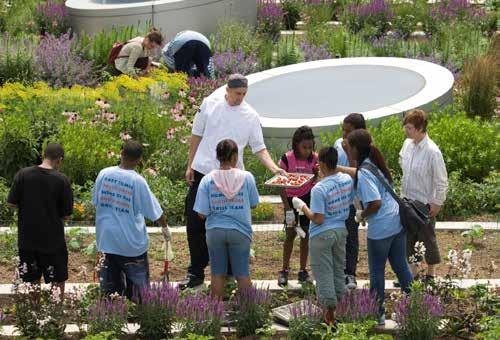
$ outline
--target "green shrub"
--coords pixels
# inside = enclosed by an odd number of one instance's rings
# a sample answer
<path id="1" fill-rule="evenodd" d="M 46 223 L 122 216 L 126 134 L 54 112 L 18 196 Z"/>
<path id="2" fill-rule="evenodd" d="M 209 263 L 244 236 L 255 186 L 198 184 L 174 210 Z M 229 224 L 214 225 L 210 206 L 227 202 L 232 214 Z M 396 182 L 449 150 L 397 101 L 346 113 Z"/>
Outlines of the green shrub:
<path id="1" fill-rule="evenodd" d="M 279 41 L 277 49 L 277 55 L 276 66 L 284 66 L 288 65 L 295 64 L 301 61 L 301 56 L 295 38 L 295 34 L 291 37 L 287 36 Z"/>
<path id="2" fill-rule="evenodd" d="M 118 164 L 118 157 L 120 148 L 122 143 L 118 137 L 112 134 L 106 129 L 79 123 L 63 125 L 57 139 L 63 146 L 65 150 L 65 156 L 61 171 L 67 175 L 74 183 L 82 185 L 88 180 L 92 180 L 96 178 L 100 170 L 106 167 Z"/>
<path id="3" fill-rule="evenodd" d="M 36 27 L 35 22 L 35 13 L 37 4 L 41 3 L 41 0 L 29 0 L 17 1 L 9 1 L 10 5 L 5 13 L 4 18 L 4 30 L 14 35 L 19 35 L 23 33 L 28 33 L 35 32 Z"/>
<path id="4" fill-rule="evenodd" d="M 185 180 L 172 181 L 167 176 L 152 176 L 145 172 L 143 173 L 152 191 L 158 199 L 160 204 L 166 215 L 169 224 L 175 226 L 185 224 L 184 207 L 185 198 L 189 189 Z"/>
<path id="5" fill-rule="evenodd" d="M 10 183 L 17 171 L 24 167 L 33 165 L 39 161 L 39 151 L 37 148 L 37 141 L 32 132 L 29 120 L 21 116 L 10 115 L 3 117 L 0 121 L 0 159 L 2 159 L 0 166 L 0 176 L 6 178 Z"/>
<path id="6" fill-rule="evenodd" d="M 489 176 L 485 178 L 483 182 L 477 183 L 469 179 L 462 180 L 460 172 L 453 172 L 449 174 L 449 186 L 446 201 L 439 215 L 439 219 L 446 220 L 453 218 L 465 218 L 482 214 L 499 214 L 500 210 L 500 178 L 500 172 L 492 171 Z"/>
<path id="7" fill-rule="evenodd" d="M 7 185 L 7 181 L 3 178 L 0 177 L 0 226 L 5 226 L 11 224 L 13 221 L 14 210 L 8 207 L 5 203 L 7 199 L 10 189 L 11 188 Z"/>
<path id="8" fill-rule="evenodd" d="M 297 0 L 284 0 L 280 2 L 284 12 L 283 22 L 286 30 L 295 30 L 297 22 L 300 21 L 300 14 L 302 7 L 301 1 Z"/>
<path id="9" fill-rule="evenodd" d="M 497 94 L 498 66 L 497 58 L 492 55 L 490 56 L 480 56 L 465 65 L 463 77 L 464 83 L 463 96 L 464 108 L 470 116 L 478 116 L 484 118 L 490 118 L 494 116 L 497 105 L 496 98 Z"/>

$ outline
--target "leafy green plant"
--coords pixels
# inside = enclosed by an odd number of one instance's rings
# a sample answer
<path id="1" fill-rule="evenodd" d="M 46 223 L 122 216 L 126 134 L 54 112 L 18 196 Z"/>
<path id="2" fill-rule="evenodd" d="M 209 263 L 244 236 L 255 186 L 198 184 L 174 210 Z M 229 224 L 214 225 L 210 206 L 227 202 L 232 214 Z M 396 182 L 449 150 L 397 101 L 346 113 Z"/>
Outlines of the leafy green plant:
<path id="1" fill-rule="evenodd" d="M 471 229 L 468 230 L 461 233 L 461 236 L 467 238 L 468 244 L 468 245 L 474 249 L 477 244 L 477 240 L 482 238 L 484 235 L 484 228 L 480 225 L 476 224 L 471 226 Z"/>
<path id="2" fill-rule="evenodd" d="M 0 157 L 2 160 L 0 167 L 0 176 L 4 177 L 10 182 L 13 178 L 16 172 L 21 168 L 35 164 L 39 158 L 39 150 L 37 150 L 37 142 L 32 133 L 31 129 L 30 122 L 21 116 L 16 116 L 10 115 L 3 118 L 0 122 Z"/>
<path id="3" fill-rule="evenodd" d="M 11 224 L 14 220 L 13 221 L 14 214 L 14 210 L 10 208 L 5 204 L 1 204 L 0 207 L 0 225 L 6 226 Z M 10 189 L 7 185 L 7 183 L 5 179 L 0 177 L 0 202 L 6 202 Z M 0 249 L 4 249 L 6 248 L 2 248 Z"/>
<path id="4" fill-rule="evenodd" d="M 16 260 L 15 259 L 18 254 L 17 239 L 17 228 L 13 221 L 10 228 L 6 231 L 0 233 L 0 249 L 3 249 L 0 253 L 0 264 L 14 264 Z"/>
<path id="5" fill-rule="evenodd" d="M 222 20 L 217 23 L 216 32 L 209 37 L 212 44 L 212 49 L 216 52 L 222 53 L 231 51 L 235 52 L 241 49 L 247 57 L 257 50 L 260 43 L 258 35 L 257 36 L 255 30 L 252 26 L 237 20 L 232 19 L 230 20 Z"/>
<path id="6" fill-rule="evenodd" d="M 295 34 L 291 36 L 286 36 L 279 41 L 277 48 L 277 53 L 276 66 L 284 66 L 298 63 L 301 59 L 301 55 L 298 47 L 295 40 Z"/>
<path id="7" fill-rule="evenodd" d="M 96 300 L 88 309 L 87 319 L 88 329 L 88 334 L 95 335 L 104 332 L 111 332 L 115 335 L 120 336 L 124 334 L 124 328 L 127 322 L 127 304 L 123 297 L 117 296 L 113 296 L 108 298 L 102 297 Z"/>
<path id="8" fill-rule="evenodd" d="M 376 321 L 370 320 L 366 320 L 368 321 L 353 323 L 340 323 L 335 326 L 331 325 L 323 324 L 324 329 L 316 332 L 317 335 L 320 335 L 322 340 L 331 340 L 335 339 L 350 340 L 389 340 L 394 338 L 390 335 L 386 334 L 369 335 L 369 333 L 373 328 L 376 324 Z"/>
<path id="9" fill-rule="evenodd" d="M 473 339 L 482 340 L 497 340 L 500 336 L 500 319 L 496 316 L 485 316 L 480 320 L 481 330 Z"/>
<path id="10" fill-rule="evenodd" d="M 235 326 L 238 338 L 256 334 L 256 330 L 267 328 L 271 321 L 271 295 L 269 290 L 258 289 L 253 286 L 237 292 L 234 302 L 234 316 Z"/>
<path id="11" fill-rule="evenodd" d="M 83 248 L 85 239 L 86 232 L 80 228 L 71 228 L 67 233 L 67 245 L 70 251 L 75 252 L 79 251 Z"/>
<path id="12" fill-rule="evenodd" d="M 92 335 L 88 335 L 84 338 L 82 339 L 87 340 L 118 340 L 118 338 L 115 334 L 115 333 L 111 331 L 106 331 L 108 332 L 102 332 Z"/>
<path id="13" fill-rule="evenodd" d="M 463 75 L 464 84 L 463 91 L 463 96 L 464 108 L 470 116 L 478 116 L 487 119 L 494 117 L 497 106 L 496 97 L 498 93 L 497 88 L 498 75 L 497 70 L 498 65 L 496 57 L 492 55 L 478 57 L 466 64 Z"/>

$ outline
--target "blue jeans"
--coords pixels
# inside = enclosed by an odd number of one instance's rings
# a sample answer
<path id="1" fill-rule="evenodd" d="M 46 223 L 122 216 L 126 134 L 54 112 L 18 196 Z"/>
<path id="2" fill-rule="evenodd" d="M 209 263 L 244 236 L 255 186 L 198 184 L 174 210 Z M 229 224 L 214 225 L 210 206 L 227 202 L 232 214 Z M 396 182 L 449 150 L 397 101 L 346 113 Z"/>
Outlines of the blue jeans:
<path id="1" fill-rule="evenodd" d="M 250 247 L 251 241 L 249 237 L 235 229 L 216 228 L 206 230 L 206 239 L 210 260 L 211 273 L 214 275 L 227 275 L 228 265 L 230 263 L 233 275 L 238 278 L 249 276 L 249 267 Z"/>
<path id="2" fill-rule="evenodd" d="M 371 239 L 367 240 L 369 270 L 370 276 L 370 290 L 376 292 L 380 307 L 379 312 L 381 314 L 385 312 L 384 306 L 385 276 L 385 266 L 388 259 L 391 266 L 396 275 L 401 286 L 401 291 L 409 292 L 409 287 L 413 279 L 406 257 L 406 235 L 404 230 L 397 234 L 384 239 L 377 240 Z"/>
<path id="3" fill-rule="evenodd" d="M 149 285 L 149 268 L 147 252 L 137 257 L 128 257 L 112 254 L 104 254 L 105 258 L 103 267 L 99 270 L 100 283 L 101 289 L 106 295 L 117 293 L 121 295 L 125 295 L 130 299 L 139 293 L 140 288 Z"/>

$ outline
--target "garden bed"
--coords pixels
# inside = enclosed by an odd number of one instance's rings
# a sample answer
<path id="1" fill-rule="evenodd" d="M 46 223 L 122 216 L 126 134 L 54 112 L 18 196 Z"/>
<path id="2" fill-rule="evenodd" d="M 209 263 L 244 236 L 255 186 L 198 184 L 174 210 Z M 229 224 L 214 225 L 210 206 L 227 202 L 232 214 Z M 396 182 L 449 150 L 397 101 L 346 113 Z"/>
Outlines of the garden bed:
<path id="1" fill-rule="evenodd" d="M 282 267 L 282 244 L 284 236 L 284 232 L 254 232 L 253 248 L 255 252 L 255 257 L 251 263 L 251 277 L 255 279 L 277 279 L 277 273 Z M 469 278 L 492 278 L 491 261 L 500 259 L 500 233 L 493 231 L 485 231 L 484 237 L 476 242 L 472 257 L 472 269 Z M 96 259 L 92 256 L 86 255 L 82 250 L 94 240 L 94 235 L 81 235 L 81 251 L 71 251 L 69 257 L 69 277 L 68 282 L 93 282 L 94 267 Z M 170 280 L 178 281 L 184 278 L 189 261 L 189 252 L 185 233 L 173 233 L 173 245 L 176 257 L 170 264 Z M 463 237 L 459 231 L 438 231 L 437 234 L 443 263 L 438 267 L 437 272 L 439 276 L 447 275 L 448 269 L 446 262 L 446 257 L 450 249 L 462 250 L 469 245 L 467 239 Z M 152 280 L 159 280 L 163 269 L 163 240 L 161 235 L 155 234 L 150 236 L 149 254 L 151 275 Z M 362 229 L 359 233 L 360 243 L 360 248 L 358 268 L 358 279 L 368 279 L 366 240 L 366 231 Z M 12 282 L 15 268 L 14 261 L 8 263 L 0 264 L 0 282 L 5 283 Z M 299 246 L 296 240 L 291 263 L 291 279 L 296 279 L 295 275 L 298 271 Z M 386 278 L 391 279 L 395 277 L 388 263 L 387 266 Z M 209 268 L 207 268 L 207 280 L 209 277 Z M 497 274 L 493 278 L 499 278 Z"/>

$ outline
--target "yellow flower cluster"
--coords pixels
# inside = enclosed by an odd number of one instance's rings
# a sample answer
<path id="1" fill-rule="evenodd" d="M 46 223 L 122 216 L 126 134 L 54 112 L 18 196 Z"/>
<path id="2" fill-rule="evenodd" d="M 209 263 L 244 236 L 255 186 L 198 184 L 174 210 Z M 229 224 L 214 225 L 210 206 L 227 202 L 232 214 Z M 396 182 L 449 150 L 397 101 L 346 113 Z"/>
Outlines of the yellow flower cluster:
<path id="1" fill-rule="evenodd" d="M 67 103 L 76 103 L 84 101 L 89 101 L 93 102 L 99 98 L 108 101 L 118 101 L 123 97 L 137 93 L 146 93 L 151 86 L 160 83 L 165 85 L 169 92 L 175 93 L 181 89 L 187 89 L 187 78 L 184 74 L 178 73 L 169 73 L 160 69 L 151 71 L 147 77 L 133 78 L 126 75 L 122 75 L 118 76 L 96 88 L 83 87 L 76 85 L 71 88 L 67 88 L 53 89 L 43 82 L 36 82 L 30 86 L 19 83 L 8 83 L 0 88 L 0 110 L 9 108 L 10 105 L 14 105 L 18 101 L 26 101 L 36 99 L 43 100 L 44 105 L 49 105 L 63 101 Z"/>

